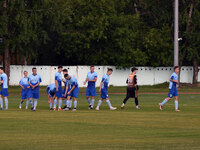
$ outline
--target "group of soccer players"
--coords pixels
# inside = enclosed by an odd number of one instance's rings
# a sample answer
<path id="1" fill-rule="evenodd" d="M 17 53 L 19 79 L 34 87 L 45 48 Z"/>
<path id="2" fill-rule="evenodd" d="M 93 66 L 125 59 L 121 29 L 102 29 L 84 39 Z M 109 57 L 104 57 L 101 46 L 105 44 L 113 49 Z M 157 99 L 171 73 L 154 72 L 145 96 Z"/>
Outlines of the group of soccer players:
<path id="1" fill-rule="evenodd" d="M 77 79 L 73 76 L 68 74 L 68 70 L 63 68 L 62 66 L 58 66 L 58 70 L 55 75 L 55 83 L 48 85 L 46 90 L 48 97 L 48 101 L 50 109 L 56 111 L 57 109 L 57 100 L 58 102 L 58 111 L 64 110 L 68 111 L 72 109 L 72 111 L 77 111 L 77 99 L 79 95 L 79 88 Z M 39 86 L 42 81 L 41 76 L 37 74 L 37 70 L 34 66 L 32 69 L 32 74 L 28 76 L 28 72 L 24 70 L 24 77 L 20 80 L 19 84 L 22 88 L 21 97 L 21 101 L 19 107 L 21 110 L 23 102 L 26 100 L 26 108 L 27 110 L 30 103 L 31 107 L 31 111 L 36 111 L 37 103 L 39 96 Z M 86 94 L 86 98 L 89 104 L 89 109 L 93 109 L 95 104 L 95 97 L 97 96 L 96 89 L 96 83 L 98 75 L 94 70 L 94 66 L 90 66 L 90 71 L 89 71 L 83 84 L 85 85 L 87 84 Z M 139 89 L 137 83 L 137 78 L 136 74 L 138 69 L 134 67 L 131 69 L 132 73 L 127 77 L 127 93 L 125 98 L 121 106 L 122 109 L 124 109 L 126 103 L 129 98 L 135 98 L 136 109 L 140 109 L 138 102 L 138 91 Z M 175 111 L 180 111 L 178 108 L 178 95 L 177 88 L 179 68 L 178 66 L 174 66 L 174 73 L 170 76 L 169 92 L 168 96 L 163 102 L 158 105 L 161 111 L 163 110 L 163 105 L 173 98 L 175 96 Z M 113 72 L 112 68 L 108 68 L 107 73 L 103 75 L 100 85 L 99 91 L 101 95 L 100 99 L 96 107 L 96 110 L 99 110 L 103 100 L 105 99 L 108 105 L 110 110 L 116 110 L 117 108 L 112 106 L 108 94 L 108 87 L 110 76 Z M 0 72 L 1 76 L 0 83 L 2 87 L 0 93 L 0 109 L 3 110 L 3 97 L 5 102 L 5 110 L 8 110 L 8 87 L 7 83 L 8 81 L 7 76 L 4 72 L 4 68 L 0 66 Z M 62 85 L 62 81 L 64 84 L 64 91 Z M 72 100 L 74 101 L 73 106 L 73 110 L 72 107 Z M 62 109 L 62 103 L 64 103 L 64 107 Z M 64 78 L 61 77 L 64 76 Z M 63 76 L 62 74 L 63 71 Z"/>

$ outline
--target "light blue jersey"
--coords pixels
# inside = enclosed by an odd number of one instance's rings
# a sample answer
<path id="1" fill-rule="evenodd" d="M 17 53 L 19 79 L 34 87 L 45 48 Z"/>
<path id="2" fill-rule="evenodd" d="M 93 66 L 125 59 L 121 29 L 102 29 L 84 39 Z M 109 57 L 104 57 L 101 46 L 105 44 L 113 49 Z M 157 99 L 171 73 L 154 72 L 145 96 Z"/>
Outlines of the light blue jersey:
<path id="1" fill-rule="evenodd" d="M 25 88 L 27 88 L 27 86 L 30 86 L 28 82 L 28 77 L 25 77 L 21 78 L 21 79 L 19 83 L 21 85 Z"/>
<path id="2" fill-rule="evenodd" d="M 176 84 L 178 83 L 171 81 L 170 81 L 169 85 L 169 89 L 176 89 Z M 171 75 L 170 79 L 177 81 L 178 81 L 178 76 L 175 72 Z"/>
<path id="3" fill-rule="evenodd" d="M 7 84 L 8 80 L 7 75 L 4 73 L 2 73 L 1 76 L 1 81 L 3 81 L 2 88 L 5 88 L 3 89 L 8 88 L 8 82 Z"/>
<path id="4" fill-rule="evenodd" d="M 54 84 L 55 83 L 48 85 L 46 91 L 47 89 L 47 94 L 49 94 L 51 92 L 55 93 L 56 89 L 56 85 Z"/>
<path id="5" fill-rule="evenodd" d="M 106 74 L 104 74 L 102 78 L 102 83 L 103 81 L 102 88 L 103 89 L 107 90 L 108 89 L 109 79 L 110 77 Z"/>
<path id="6" fill-rule="evenodd" d="M 60 72 L 56 72 L 55 76 L 55 80 L 56 80 L 58 84 L 58 88 L 62 88 L 62 74 Z"/>
<path id="7" fill-rule="evenodd" d="M 29 82 L 33 85 L 35 85 L 39 83 L 40 82 L 42 82 L 42 80 L 40 76 L 41 75 L 36 74 L 36 75 L 31 74 L 33 75 L 29 75 L 28 79 L 28 83 Z M 38 86 L 33 89 L 35 90 L 39 90 L 39 86 Z"/>
<path id="8" fill-rule="evenodd" d="M 88 72 L 87 77 L 89 80 L 95 80 L 97 77 L 97 73 L 95 72 L 91 73 L 93 72 Z M 96 82 L 90 81 L 88 81 L 88 86 L 87 87 L 91 88 L 95 88 L 96 86 Z"/>
<path id="9" fill-rule="evenodd" d="M 68 82 L 66 82 L 68 86 L 74 87 L 72 86 L 78 87 L 78 82 L 76 78 L 72 76 L 69 77 L 71 77 L 70 80 L 65 80 Z"/>

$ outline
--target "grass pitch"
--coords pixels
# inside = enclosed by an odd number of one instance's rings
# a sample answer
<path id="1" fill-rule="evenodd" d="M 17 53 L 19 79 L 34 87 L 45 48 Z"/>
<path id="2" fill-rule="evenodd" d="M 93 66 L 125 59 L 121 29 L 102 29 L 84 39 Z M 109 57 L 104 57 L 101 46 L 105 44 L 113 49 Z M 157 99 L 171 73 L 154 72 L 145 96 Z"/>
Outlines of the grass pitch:
<path id="1" fill-rule="evenodd" d="M 9 96 L 9 111 L 4 110 L 0 111 L 0 150 L 9 150 L 13 149 L 18 150 L 48 150 L 53 149 L 57 150 L 64 149 L 100 149 L 104 150 L 115 149 L 115 150 L 122 149 L 157 149 L 170 150 L 168 149 L 183 150 L 200 149 L 200 95 L 183 94 L 179 96 L 179 106 L 182 112 L 174 112 L 174 102 L 172 101 L 167 103 L 164 108 L 164 111 L 161 112 L 158 107 L 158 103 L 162 101 L 166 96 L 166 94 L 140 94 L 139 99 L 141 110 L 136 110 L 133 99 L 130 99 L 127 103 L 125 110 L 121 110 L 120 106 L 125 95 L 109 94 L 112 105 L 119 108 L 115 111 L 110 111 L 105 101 L 102 104 L 100 111 L 90 110 L 87 109 L 88 105 L 84 95 L 80 95 L 78 102 L 78 108 L 77 112 L 49 111 L 47 100 L 47 96 L 41 94 L 38 104 L 37 111 L 33 112 L 24 109 L 25 105 L 23 103 L 23 109 L 19 110 L 20 95 L 12 95 L 12 93 L 17 93 L 21 90 L 15 87 L 10 89 L 11 96 Z M 149 87 L 141 88 L 142 92 L 157 91 Z M 119 91 L 119 88 L 113 88 L 109 89 L 113 92 Z M 84 92 L 84 88 L 80 90 Z M 167 88 L 164 89 L 167 93 Z M 97 102 L 96 100 L 95 105 L 96 107 Z M 98 99 L 99 95 L 95 98 Z"/>

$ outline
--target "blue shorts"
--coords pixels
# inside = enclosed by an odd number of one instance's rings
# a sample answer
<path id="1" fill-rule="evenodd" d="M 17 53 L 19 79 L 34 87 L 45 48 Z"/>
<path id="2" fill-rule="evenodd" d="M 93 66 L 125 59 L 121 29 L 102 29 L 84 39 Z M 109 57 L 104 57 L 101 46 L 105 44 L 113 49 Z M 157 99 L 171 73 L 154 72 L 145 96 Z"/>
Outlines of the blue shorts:
<path id="1" fill-rule="evenodd" d="M 101 89 L 101 98 L 104 99 L 109 98 L 108 93 L 106 89 Z"/>
<path id="2" fill-rule="evenodd" d="M 1 95 L 4 97 L 5 97 L 9 96 L 8 92 L 8 88 L 2 88 L 0 94 Z"/>
<path id="3" fill-rule="evenodd" d="M 55 92 L 50 91 L 50 93 L 49 91 L 50 97 L 54 97 L 55 93 Z"/>
<path id="4" fill-rule="evenodd" d="M 177 89 L 169 89 L 168 97 L 172 98 L 174 96 L 178 96 L 178 94 Z"/>
<path id="5" fill-rule="evenodd" d="M 63 92 L 62 88 L 58 88 L 58 93 L 56 90 L 55 95 L 55 97 L 60 98 L 64 97 L 63 96 Z"/>
<path id="6" fill-rule="evenodd" d="M 23 90 L 23 88 L 21 94 L 22 100 L 31 98 L 32 97 L 31 90 L 32 89 L 27 89 Z"/>
<path id="7" fill-rule="evenodd" d="M 75 87 L 73 91 L 68 95 L 75 98 L 78 98 L 79 94 L 79 88 L 77 87 Z"/>
<path id="8" fill-rule="evenodd" d="M 96 92 L 96 88 L 94 87 L 87 87 L 86 92 L 86 96 L 97 96 Z"/>
<path id="9" fill-rule="evenodd" d="M 31 90 L 31 98 L 38 99 L 39 99 L 39 90 Z"/>
<path id="10" fill-rule="evenodd" d="M 66 89 L 63 90 L 62 98 L 66 98 L 70 95 L 67 94 L 65 97 L 64 94 L 65 96 L 65 91 Z M 70 88 L 68 88 L 67 92 L 71 91 L 70 90 Z"/>

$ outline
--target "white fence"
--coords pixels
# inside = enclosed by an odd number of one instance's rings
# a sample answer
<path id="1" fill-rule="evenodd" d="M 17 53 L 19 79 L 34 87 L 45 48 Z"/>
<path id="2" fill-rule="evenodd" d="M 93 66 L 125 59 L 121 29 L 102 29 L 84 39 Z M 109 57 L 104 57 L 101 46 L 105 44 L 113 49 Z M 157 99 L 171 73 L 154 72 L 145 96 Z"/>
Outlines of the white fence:
<path id="1" fill-rule="evenodd" d="M 168 82 L 171 75 L 173 71 L 173 67 L 155 67 L 157 68 L 149 67 L 138 67 L 138 71 L 137 75 L 138 79 L 138 84 L 141 85 L 153 85 L 165 82 Z M 117 70 L 115 66 L 95 66 L 95 70 L 98 74 L 97 87 L 98 85 L 99 87 L 102 76 L 107 72 L 107 68 L 109 67 L 113 68 L 113 73 L 110 78 L 110 85 L 117 86 L 126 86 L 126 80 L 129 73 L 130 75 L 130 69 L 126 69 L 120 68 L 118 69 Z M 38 74 L 42 77 L 42 81 L 41 85 L 47 85 L 51 83 L 54 83 L 54 76 L 57 70 L 57 66 L 37 66 L 36 65 L 37 70 Z M 32 68 L 35 67 L 35 66 L 27 66 L 11 65 L 10 70 L 10 85 L 18 85 L 19 81 L 23 75 L 23 71 L 27 70 L 30 75 L 32 72 Z M 64 68 L 68 69 L 69 74 L 74 76 L 78 79 L 79 85 L 80 87 L 84 87 L 83 82 L 85 79 L 88 72 L 89 72 L 90 66 L 64 66 Z M 180 77 L 181 82 L 188 83 L 192 83 L 193 72 L 193 68 L 191 67 L 182 67 Z M 200 78 L 200 73 L 198 76 L 199 80 Z"/>

